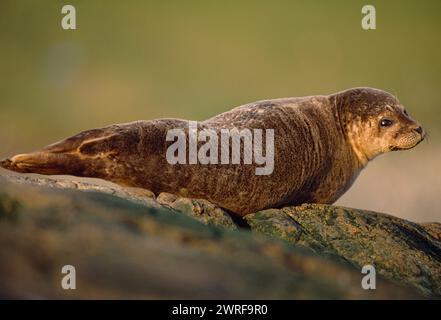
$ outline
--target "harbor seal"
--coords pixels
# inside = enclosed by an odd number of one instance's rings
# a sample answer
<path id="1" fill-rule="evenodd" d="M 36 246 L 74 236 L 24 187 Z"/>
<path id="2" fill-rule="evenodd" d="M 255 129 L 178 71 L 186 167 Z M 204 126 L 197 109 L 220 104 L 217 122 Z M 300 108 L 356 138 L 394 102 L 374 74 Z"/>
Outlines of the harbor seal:
<path id="1" fill-rule="evenodd" d="M 210 129 L 218 134 L 221 129 L 269 129 L 274 131 L 274 167 L 270 174 L 256 175 L 257 164 L 224 164 L 217 162 L 205 164 L 169 163 L 166 158 L 167 150 L 173 142 L 166 137 L 170 130 L 181 129 L 186 134 L 185 141 L 189 142 L 188 121 L 176 119 L 162 119 L 121 124 L 86 131 L 35 152 L 18 155 L 0 162 L 1 167 L 19 172 L 27 172 L 45 174 L 62 174 L 100 178 L 124 185 L 149 189 L 155 193 L 167 192 L 190 198 L 203 198 L 239 215 L 243 215 L 265 209 L 305 203 L 333 203 L 348 189 L 368 162 L 377 156 L 389 151 L 411 149 L 425 138 L 425 132 L 419 123 L 411 119 L 396 97 L 384 91 L 371 88 L 354 88 L 329 95 L 264 100 L 240 106 L 201 122 L 197 125 L 197 129 Z"/>

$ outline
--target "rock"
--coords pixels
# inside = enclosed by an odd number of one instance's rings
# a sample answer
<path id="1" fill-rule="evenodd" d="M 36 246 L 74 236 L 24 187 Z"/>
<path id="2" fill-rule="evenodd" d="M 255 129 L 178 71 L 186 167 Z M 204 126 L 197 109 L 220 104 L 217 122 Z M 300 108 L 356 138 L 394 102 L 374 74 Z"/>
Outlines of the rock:
<path id="1" fill-rule="evenodd" d="M 218 206 L 203 199 L 192 199 L 181 197 L 168 193 L 162 193 L 156 198 L 153 192 L 146 189 L 129 187 L 122 187 L 114 184 L 106 185 L 88 182 L 42 177 L 32 177 L 24 175 L 3 176 L 3 178 L 11 182 L 19 184 L 33 185 L 65 189 L 75 189 L 85 191 L 97 191 L 109 194 L 132 201 L 143 203 L 156 208 L 165 207 L 172 209 L 175 213 L 183 213 L 192 217 L 207 225 L 215 225 L 231 229 L 237 229 L 237 226 L 229 214 Z"/>
<path id="2" fill-rule="evenodd" d="M 1 176 L 3 180 L 5 180 L 12 182 L 16 184 L 32 185 L 64 189 L 75 189 L 85 191 L 98 191 L 102 193 L 110 194 L 119 197 L 133 201 L 144 203 L 151 206 L 160 207 L 155 201 L 155 197 L 154 193 L 146 189 L 129 187 L 123 187 L 113 184 L 109 186 L 101 184 L 95 184 L 86 182 L 64 179 L 47 178 L 26 176 L 27 175 L 7 175 Z"/>
<path id="3" fill-rule="evenodd" d="M 441 223 L 422 223 L 421 225 L 427 233 L 428 233 L 433 237 L 439 241 L 441 241 Z"/>
<path id="4" fill-rule="evenodd" d="M 205 224 L 210 225 L 214 225 L 224 227 L 230 229 L 237 229 L 237 227 L 230 215 L 222 209 L 206 200 L 200 199 L 192 199 L 181 197 L 168 193 L 161 193 L 157 198 L 157 202 L 163 205 L 171 208 L 177 211 L 188 215 L 195 218 Z"/>
<path id="5" fill-rule="evenodd" d="M 266 210 L 245 216 L 253 231 L 286 241 L 293 245 L 308 248 L 317 254 L 339 257 L 360 269 L 364 265 L 374 265 L 378 274 L 396 282 L 413 286 L 426 295 L 441 295 L 441 224 L 437 223 L 427 224 L 417 224 L 385 214 L 361 210 L 326 205 L 308 204 L 303 206 Z"/>
<path id="6" fill-rule="evenodd" d="M 422 297 L 417 290 L 391 282 L 379 276 L 376 290 L 363 290 L 360 285 L 363 274 L 349 263 L 322 256 L 290 244 L 245 230 L 231 230 L 227 228 L 203 224 L 190 217 L 153 202 L 136 199 L 127 200 L 104 191 L 85 192 L 68 188 L 46 187 L 31 182 L 15 183 L 0 177 L 0 298 L 127 298 L 198 299 L 292 299 L 300 298 L 313 299 L 380 299 L 385 298 L 402 299 Z M 61 288 L 61 281 L 64 276 L 61 272 L 63 265 L 73 265 L 76 271 L 76 290 L 65 290 Z M 263 214 L 259 213 L 254 216 L 255 225 L 259 223 L 257 218 Z M 177 199 L 169 201 L 175 207 Z M 249 215 L 250 224 L 253 218 Z"/>

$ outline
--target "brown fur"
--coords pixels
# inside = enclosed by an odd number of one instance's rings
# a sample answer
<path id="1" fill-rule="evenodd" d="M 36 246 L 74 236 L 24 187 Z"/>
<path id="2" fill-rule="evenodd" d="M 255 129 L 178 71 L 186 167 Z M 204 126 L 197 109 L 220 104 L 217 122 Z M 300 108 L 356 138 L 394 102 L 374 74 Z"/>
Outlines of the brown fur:
<path id="1" fill-rule="evenodd" d="M 188 197 L 203 198 L 241 215 L 267 208 L 295 205 L 307 202 L 324 203 L 333 203 L 349 188 L 359 173 L 369 160 L 386 151 L 413 147 L 423 139 L 424 134 L 419 125 L 405 114 L 403 108 L 395 97 L 383 91 L 369 88 L 356 88 L 328 96 L 317 96 L 268 100 L 247 104 L 199 123 L 200 128 L 275 129 L 274 152 L 274 170 L 271 175 L 255 176 L 255 165 L 234 164 L 200 165 L 180 164 L 172 165 L 166 162 L 166 148 L 173 142 L 166 142 L 167 129 L 187 128 L 188 121 L 175 119 L 163 119 L 115 125 L 100 129 L 89 130 L 33 153 L 15 156 L 0 163 L 3 167 L 20 172 L 32 172 L 46 174 L 66 174 L 88 177 L 97 177 L 125 185 L 147 188 L 156 193 L 168 192 Z M 379 122 L 383 116 L 393 118 L 394 124 L 389 128 L 380 128 Z"/>

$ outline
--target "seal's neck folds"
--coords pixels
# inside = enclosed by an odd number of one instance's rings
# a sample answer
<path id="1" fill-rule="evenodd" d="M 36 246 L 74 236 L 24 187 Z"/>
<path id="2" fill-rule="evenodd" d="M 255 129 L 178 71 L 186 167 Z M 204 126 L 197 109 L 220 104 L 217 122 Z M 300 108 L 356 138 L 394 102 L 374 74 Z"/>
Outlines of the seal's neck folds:
<path id="1" fill-rule="evenodd" d="M 373 158 L 368 155 L 363 147 L 363 141 L 360 140 L 360 132 L 361 128 L 357 120 L 353 118 L 353 116 L 350 111 L 347 107 L 347 100 L 344 95 L 337 93 L 329 97 L 331 105 L 334 110 L 335 119 L 338 124 L 342 134 L 347 142 L 349 146 L 353 151 L 355 160 L 361 168 L 365 167 L 369 161 Z"/>
<path id="2" fill-rule="evenodd" d="M 373 159 L 376 156 L 371 156 L 367 154 L 366 153 L 363 147 L 363 143 L 359 138 L 355 132 L 351 130 L 348 130 L 347 133 L 348 140 L 350 145 L 356 156 L 359 163 L 362 167 L 365 167 L 369 161 Z"/>

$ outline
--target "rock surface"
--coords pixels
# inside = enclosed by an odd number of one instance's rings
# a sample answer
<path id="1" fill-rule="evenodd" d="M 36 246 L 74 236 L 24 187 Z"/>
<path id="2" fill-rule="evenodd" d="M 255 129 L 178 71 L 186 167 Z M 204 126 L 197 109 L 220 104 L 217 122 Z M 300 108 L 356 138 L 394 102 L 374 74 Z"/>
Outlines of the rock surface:
<path id="1" fill-rule="evenodd" d="M 428 224 L 420 225 L 382 214 L 329 206 L 308 205 L 301 207 L 267 210 L 248 215 L 245 219 L 251 229 L 245 228 L 222 209 L 204 200 L 180 198 L 169 194 L 161 194 L 157 197 L 145 190 L 105 187 L 85 183 L 20 176 L 0 179 L 0 298 L 95 298 L 256 299 L 334 298 L 381 299 L 386 298 L 399 299 L 428 297 L 440 294 L 440 224 Z M 374 264 L 378 272 L 376 290 L 363 290 L 361 268 L 364 264 Z M 77 290 L 63 290 L 61 267 L 72 264 L 76 268 Z M 90 190 L 94 192 L 84 192 L 70 189 Z"/>
<path id="2" fill-rule="evenodd" d="M 238 228 L 229 214 L 222 209 L 206 200 L 200 199 L 192 199 L 180 197 L 169 193 L 160 193 L 156 199 L 159 204 L 173 209 L 179 212 L 184 213 L 200 221 L 205 224 L 210 225 L 219 226 L 234 230 Z"/>
<path id="3" fill-rule="evenodd" d="M 338 256 L 359 268 L 365 265 L 374 265 L 377 272 L 386 278 L 413 286 L 428 295 L 441 295 L 441 243 L 439 239 L 441 228 L 441 224 L 437 223 L 429 224 L 417 224 L 385 214 L 373 212 L 326 205 L 307 204 L 299 207 L 288 207 L 280 210 L 274 209 L 261 211 L 245 217 L 253 230 L 276 238 L 283 239 L 294 245 L 309 248 L 318 253 Z"/>

